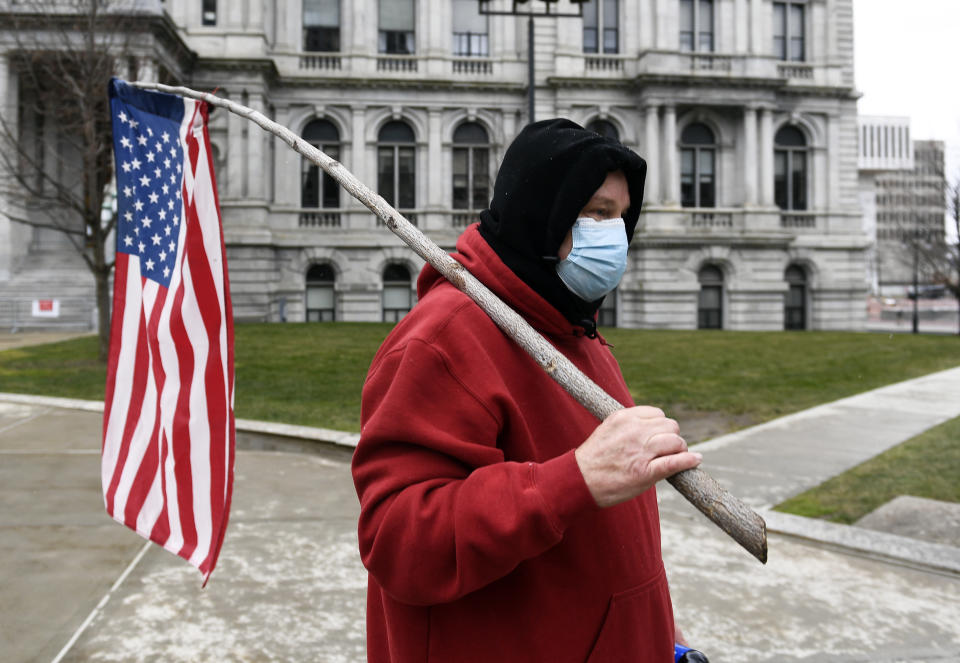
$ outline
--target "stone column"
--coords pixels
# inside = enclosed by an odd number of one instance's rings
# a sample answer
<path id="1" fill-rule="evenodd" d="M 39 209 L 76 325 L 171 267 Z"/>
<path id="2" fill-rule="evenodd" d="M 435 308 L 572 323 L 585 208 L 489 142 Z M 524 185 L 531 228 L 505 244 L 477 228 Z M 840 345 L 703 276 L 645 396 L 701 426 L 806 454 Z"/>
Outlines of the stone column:
<path id="1" fill-rule="evenodd" d="M 219 3 L 218 10 L 218 23 L 225 26 L 229 29 L 240 29 L 244 27 L 243 15 L 246 2 L 242 0 L 232 0 L 229 2 Z"/>
<path id="2" fill-rule="evenodd" d="M 670 27 L 677 24 L 677 20 L 671 20 L 671 14 L 678 11 L 678 3 L 667 0 L 655 0 L 655 10 L 654 8 L 656 22 L 655 37 L 655 44 L 657 49 L 673 49 L 677 47 L 677 33 L 670 34 Z"/>
<path id="3" fill-rule="evenodd" d="M 750 54 L 760 54 L 769 53 L 772 49 L 772 42 L 766 38 L 767 34 L 765 28 L 763 0 L 750 0 L 749 16 Z"/>
<path id="4" fill-rule="evenodd" d="M 753 106 L 746 106 L 744 110 L 744 132 L 743 155 L 744 190 L 744 207 L 750 207 L 757 204 L 757 182 L 759 177 L 757 136 L 757 109 Z"/>
<path id="5" fill-rule="evenodd" d="M 772 110 L 763 106 L 760 110 L 760 170 L 759 174 L 760 180 L 760 205 L 767 207 L 774 206 L 774 162 L 773 125 Z"/>
<path id="6" fill-rule="evenodd" d="M 247 133 L 247 141 L 248 181 L 247 192 L 249 197 L 260 201 L 264 201 L 266 188 L 264 176 L 265 172 L 264 161 L 266 151 L 264 143 L 267 134 L 258 127 L 249 127 Z M 252 109 L 266 115 L 264 101 L 262 93 L 256 92 L 250 96 L 249 102 Z"/>
<path id="7" fill-rule="evenodd" d="M 840 203 L 839 191 L 840 171 L 840 129 L 841 117 L 834 115 L 827 115 L 825 119 L 827 130 L 826 158 L 828 175 L 827 179 L 826 206 L 834 210 Z"/>
<path id="8" fill-rule="evenodd" d="M 674 105 L 664 105 L 663 127 L 662 132 L 663 136 L 662 151 L 663 176 L 662 201 L 664 205 L 677 206 L 678 191 L 679 187 L 678 180 L 678 165 L 676 131 L 676 113 Z"/>
<path id="9" fill-rule="evenodd" d="M 351 159 L 350 170 L 360 181 L 372 186 L 377 185 L 368 174 L 366 152 L 365 123 L 366 107 L 362 105 L 355 105 L 351 107 L 352 115 L 352 128 Z M 345 207 L 358 209 L 363 206 L 360 202 L 350 195 L 342 194 L 348 199 Z"/>
<path id="10" fill-rule="evenodd" d="M 227 119 L 227 140 L 226 169 L 227 175 L 226 188 L 227 198 L 237 199 L 242 197 L 244 189 L 243 183 L 244 163 L 243 124 L 246 120 L 233 113 L 229 113 Z M 231 91 L 228 97 L 242 104 L 241 94 Z"/>
<path id="11" fill-rule="evenodd" d="M 645 107 L 645 143 L 641 154 L 647 158 L 647 177 L 645 187 L 645 198 L 647 203 L 655 205 L 661 202 L 660 180 L 661 162 L 659 144 L 660 133 L 659 124 L 659 107 L 653 103 Z"/>
<path id="12" fill-rule="evenodd" d="M 750 38 L 749 33 L 749 13 L 747 5 L 747 0 L 735 0 L 734 9 L 735 40 L 734 49 L 736 53 L 747 53 L 749 48 L 749 42 Z"/>
<path id="13" fill-rule="evenodd" d="M 248 11 L 248 26 L 258 32 L 266 33 L 263 9 L 263 0 L 249 0 Z"/>
<path id="14" fill-rule="evenodd" d="M 17 110 L 18 102 L 18 81 L 16 72 L 12 69 L 8 55 L 0 52 L 0 114 L 12 136 L 18 136 L 18 128 L 17 124 L 18 116 Z M 0 282 L 10 280 L 12 273 L 13 247 L 13 237 L 11 223 L 7 215 L 13 212 L 13 201 L 0 192 Z M 0 178 L 5 175 L 0 165 Z"/>
<path id="15" fill-rule="evenodd" d="M 424 207 L 435 208 L 444 207 L 444 193 L 448 188 L 445 183 L 449 180 L 443 167 L 442 158 L 443 151 L 442 146 L 442 120 L 441 109 L 432 107 L 428 111 L 427 162 L 426 167 L 419 170 L 427 180 L 427 196 Z"/>
<path id="16" fill-rule="evenodd" d="M 301 157 L 288 148 L 286 144 L 282 144 L 275 149 L 274 170 L 275 191 L 274 198 L 277 203 L 285 207 L 299 207 L 301 202 L 300 195 L 300 179 Z M 285 126 L 290 126 L 290 106 L 279 106 L 276 110 L 276 121 Z"/>

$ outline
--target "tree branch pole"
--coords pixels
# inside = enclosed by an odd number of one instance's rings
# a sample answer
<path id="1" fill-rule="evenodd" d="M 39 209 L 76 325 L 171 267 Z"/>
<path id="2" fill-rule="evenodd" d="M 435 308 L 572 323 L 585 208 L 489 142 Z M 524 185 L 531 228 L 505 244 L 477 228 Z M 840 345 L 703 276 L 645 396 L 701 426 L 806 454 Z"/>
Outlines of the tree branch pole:
<path id="1" fill-rule="evenodd" d="M 240 115 L 281 139 L 297 152 L 321 168 L 383 221 L 385 225 L 454 285 L 477 303 L 501 329 L 518 343 L 551 378 L 601 421 L 623 406 L 587 377 L 528 324 L 522 317 L 503 302 L 472 275 L 469 271 L 434 243 L 400 214 L 380 196 L 368 188 L 340 163 L 305 141 L 289 129 L 270 120 L 261 113 L 231 101 L 187 88 L 135 81 L 134 86 L 198 99 Z M 686 499 L 760 561 L 765 563 L 767 556 L 766 527 L 762 518 L 741 501 L 726 491 L 704 471 L 693 468 L 667 479 Z"/>

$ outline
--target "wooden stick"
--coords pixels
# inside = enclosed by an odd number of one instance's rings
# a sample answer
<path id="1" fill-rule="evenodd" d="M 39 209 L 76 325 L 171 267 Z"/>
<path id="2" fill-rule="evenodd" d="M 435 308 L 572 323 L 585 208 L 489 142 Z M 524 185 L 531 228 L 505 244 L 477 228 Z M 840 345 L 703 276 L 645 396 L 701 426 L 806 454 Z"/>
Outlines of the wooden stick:
<path id="1" fill-rule="evenodd" d="M 441 249 L 383 199 L 367 187 L 341 164 L 301 138 L 289 129 L 266 118 L 262 113 L 228 100 L 187 88 L 147 82 L 133 82 L 133 86 L 194 98 L 224 108 L 253 122 L 285 142 L 293 149 L 320 167 L 383 221 L 386 226 L 454 285 L 474 300 L 502 330 L 517 342 L 547 374 L 601 421 L 623 407 L 578 369 L 538 333 L 518 314 L 481 283 L 462 265 Z M 679 473 L 667 479 L 680 493 L 706 516 L 764 564 L 767 557 L 766 527 L 763 519 L 745 504 L 725 490 L 705 472 L 697 468 Z"/>

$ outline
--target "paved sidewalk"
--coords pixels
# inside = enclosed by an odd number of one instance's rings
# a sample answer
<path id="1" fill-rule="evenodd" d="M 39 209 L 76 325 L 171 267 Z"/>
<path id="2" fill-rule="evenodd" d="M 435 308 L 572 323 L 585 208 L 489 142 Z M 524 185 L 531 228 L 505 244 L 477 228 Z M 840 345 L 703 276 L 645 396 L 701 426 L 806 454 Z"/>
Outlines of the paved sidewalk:
<path id="1" fill-rule="evenodd" d="M 13 333 L 5 331 L 0 331 L 0 351 L 62 341 L 83 336 L 93 335 L 95 332 L 83 331 L 61 331 L 30 330 Z"/>
<path id="2" fill-rule="evenodd" d="M 249 450 L 249 446 L 290 449 L 276 433 L 244 432 L 238 457 L 233 511 L 220 562 L 206 590 L 193 567 L 112 522 L 103 511 L 99 482 L 100 413 L 33 402 L 9 402 L 0 397 L 0 656 L 3 661 L 363 661 L 365 573 L 358 559 L 355 526 L 358 509 L 349 474 L 349 448 L 306 444 L 297 438 L 293 451 Z M 960 560 L 960 550 L 856 528 L 846 528 L 770 513 L 770 562 L 763 567 L 696 512 L 666 485 L 660 489 L 664 548 L 679 620 L 689 638 L 717 663 L 842 661 L 922 663 L 960 660 Z M 817 483 L 927 428 L 960 413 L 960 368 L 839 401 L 704 443 L 705 468 L 750 503 L 762 508 Z"/>

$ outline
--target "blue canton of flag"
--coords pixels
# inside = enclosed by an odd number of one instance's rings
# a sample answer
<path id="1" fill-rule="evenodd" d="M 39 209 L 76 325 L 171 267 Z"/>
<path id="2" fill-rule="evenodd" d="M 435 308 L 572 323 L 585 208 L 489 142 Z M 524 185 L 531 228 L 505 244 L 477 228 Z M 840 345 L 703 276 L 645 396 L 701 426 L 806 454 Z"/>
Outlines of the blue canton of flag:
<path id="1" fill-rule="evenodd" d="M 118 200 L 117 251 L 139 257 L 143 276 L 168 287 L 176 259 L 182 211 L 183 154 L 180 145 L 180 121 L 151 114 L 117 101 L 112 107 L 114 140 L 117 147 L 117 182 Z"/>

